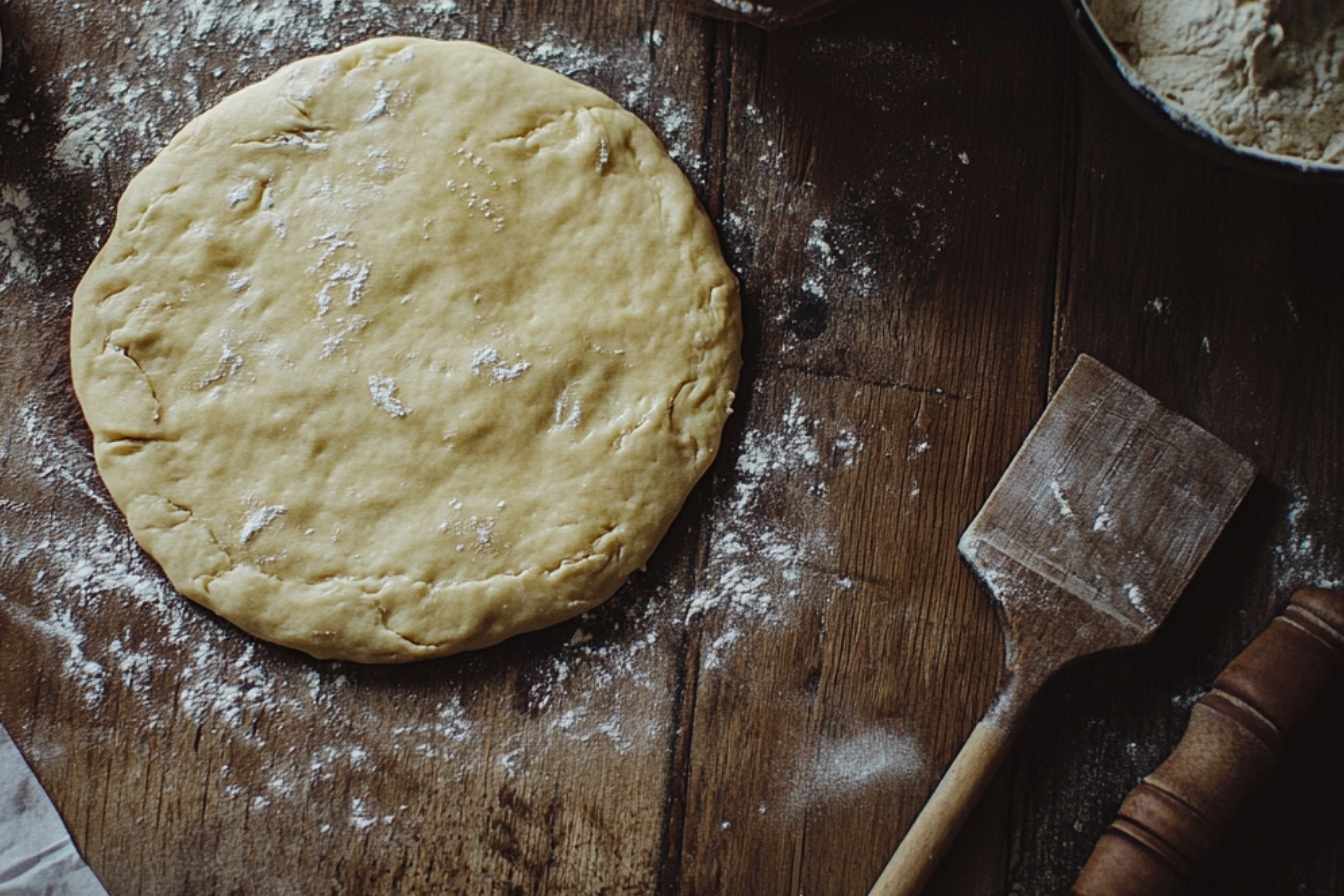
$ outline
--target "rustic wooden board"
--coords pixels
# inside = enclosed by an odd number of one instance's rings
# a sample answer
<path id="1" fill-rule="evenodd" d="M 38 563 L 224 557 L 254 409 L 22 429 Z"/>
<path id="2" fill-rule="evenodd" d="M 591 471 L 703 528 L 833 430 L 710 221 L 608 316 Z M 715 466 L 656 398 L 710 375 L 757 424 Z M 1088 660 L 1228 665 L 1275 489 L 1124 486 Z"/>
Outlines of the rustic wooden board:
<path id="1" fill-rule="evenodd" d="M 138 7 L 19 0 L 0 9 L 5 45 L 0 77 L 0 413 L 0 719 L 24 749 L 110 892 L 862 893 L 994 692 L 1002 655 L 993 609 L 955 555 L 956 541 L 1078 351 L 1092 353 L 1253 458 L 1265 475 L 1152 648 L 1071 668 L 1043 694 L 1021 747 L 934 886 L 935 894 L 1061 894 L 1125 792 L 1178 738 L 1188 702 L 1302 579 L 1344 579 L 1344 432 L 1344 277 L 1332 253 L 1341 229 L 1340 190 L 1247 179 L 1171 145 L 1137 119 L 1077 57 L 1057 4 L 866 4 L 802 31 L 771 34 L 689 17 L 667 2 L 298 2 L 289 13 L 243 19 L 223 0 Z M 291 59 L 378 33 L 485 39 L 606 90 L 648 119 L 687 169 L 744 280 L 748 367 L 724 452 L 648 569 L 592 617 L 473 656 L 391 670 L 325 665 L 257 643 L 172 595 L 131 544 L 94 475 L 65 369 L 69 295 L 106 229 L 124 182 L 178 126 L 228 92 Z M 1204 883 L 1207 892 L 1337 894 L 1344 885 L 1343 782 L 1316 781 L 1299 768 L 1261 805 Z M 1298 767 L 1344 746 L 1337 713 L 1300 749 Z"/>

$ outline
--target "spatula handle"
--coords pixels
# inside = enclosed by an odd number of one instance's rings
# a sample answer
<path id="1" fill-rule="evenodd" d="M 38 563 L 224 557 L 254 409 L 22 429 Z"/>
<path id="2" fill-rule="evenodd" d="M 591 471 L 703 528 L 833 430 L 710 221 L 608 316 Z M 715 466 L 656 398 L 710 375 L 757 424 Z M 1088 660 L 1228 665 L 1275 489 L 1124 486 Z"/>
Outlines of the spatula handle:
<path id="1" fill-rule="evenodd" d="M 1318 704 L 1328 688 L 1339 683 L 1344 666 L 1344 592 L 1305 589 L 1297 592 L 1288 606 L 1218 677 L 1212 690 L 1195 705 L 1186 732 L 1170 757 L 1129 794 L 1074 885 L 1074 896 L 1168 896 L 1182 892 L 1192 872 L 1218 840 L 1240 805 L 1265 779 L 1282 754 L 1284 741 Z"/>
<path id="2" fill-rule="evenodd" d="M 1009 750 L 1015 727 L 1011 717 L 997 718 L 992 715 L 977 725 L 871 890 L 869 896 L 914 896 L 923 889 L 950 844 L 980 799 Z"/>

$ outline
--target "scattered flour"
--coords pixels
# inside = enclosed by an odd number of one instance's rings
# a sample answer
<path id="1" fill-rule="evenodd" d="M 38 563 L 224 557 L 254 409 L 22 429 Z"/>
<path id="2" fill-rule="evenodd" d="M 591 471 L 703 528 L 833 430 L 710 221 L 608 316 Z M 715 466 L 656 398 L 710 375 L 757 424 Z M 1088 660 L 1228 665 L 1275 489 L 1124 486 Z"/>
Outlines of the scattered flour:
<path id="1" fill-rule="evenodd" d="M 356 797 L 351 801 L 350 824 L 355 830 L 363 831 L 378 824 L 390 824 L 396 819 L 394 814 L 379 815 L 371 811 L 365 799 Z"/>
<path id="2" fill-rule="evenodd" d="M 282 505 L 270 505 L 257 508 L 250 512 L 245 518 L 239 536 L 239 544 L 246 544 L 257 534 L 287 512 L 287 508 Z"/>
<path id="3" fill-rule="evenodd" d="M 516 777 L 520 770 L 524 752 L 523 748 L 519 747 L 512 750 L 499 756 L 497 763 L 504 772 L 506 777 L 510 779 Z"/>
<path id="4" fill-rule="evenodd" d="M 374 97 L 372 103 L 361 119 L 365 123 L 371 122 L 389 113 L 389 102 L 392 97 L 393 91 L 397 86 L 397 82 L 388 83 L 380 79 L 376 84 Z"/>
<path id="5" fill-rule="evenodd" d="M 873 295 L 880 286 L 875 264 L 882 253 L 875 243 L 871 229 L 861 224 L 842 224 L 825 217 L 817 217 L 810 223 L 804 249 L 808 264 L 803 280 L 803 288 L 821 298 L 827 295 L 865 297 Z"/>
<path id="6" fill-rule="evenodd" d="M 851 430 L 844 430 L 837 435 L 832 444 L 832 454 L 840 466 L 845 467 L 853 466 L 856 461 L 862 445 L 857 433 Z"/>
<path id="7" fill-rule="evenodd" d="M 395 396 L 399 386 L 391 377 L 376 375 L 371 375 L 368 379 L 368 386 L 371 397 L 375 405 L 390 415 L 399 418 L 407 416 L 412 411 Z"/>
<path id="8" fill-rule="evenodd" d="M 346 294 L 346 305 L 353 307 L 362 300 L 370 273 L 370 265 L 366 262 L 342 262 L 328 275 L 317 296 L 318 317 L 326 315 L 330 309 L 333 299 L 332 291 L 343 286 Z"/>
<path id="9" fill-rule="evenodd" d="M 330 357 L 340 351 L 344 346 L 347 338 L 363 330 L 370 323 L 370 319 L 362 315 L 353 314 L 348 316 L 338 316 L 331 318 L 319 357 L 323 359 Z"/>
<path id="10" fill-rule="evenodd" d="M 579 399 L 570 397 L 567 389 L 556 399 L 553 416 L 553 427 L 557 429 L 577 429 L 581 420 L 581 404 Z"/>
<path id="11" fill-rule="evenodd" d="M 1071 518 L 1075 515 L 1073 510 L 1061 485 L 1058 480 L 1052 479 L 1049 483 L 1049 487 L 1052 495 L 1056 503 L 1060 516 L 1064 518 Z"/>
<path id="12" fill-rule="evenodd" d="M 811 764 L 798 769 L 793 776 L 796 783 L 790 800 L 795 807 L 837 800 L 859 792 L 873 784 L 898 781 L 920 773 L 923 766 L 922 754 L 916 742 L 910 737 L 895 731 L 875 728 L 850 737 L 834 739 L 823 739 Z"/>
<path id="13" fill-rule="evenodd" d="M 665 37 L 660 31 L 647 32 L 638 42 L 629 45 L 598 48 L 577 40 L 554 29 L 548 29 L 541 40 L 525 43 L 513 49 L 523 59 L 552 69 L 583 82 L 599 87 L 652 125 L 667 147 L 669 154 L 683 166 L 693 181 L 701 182 L 707 171 L 706 161 L 697 148 L 698 135 L 692 125 L 693 117 L 689 106 L 673 97 L 664 95 L 654 104 L 651 95 L 653 69 L 649 62 L 648 47 L 662 47 Z"/>
<path id="14" fill-rule="evenodd" d="M 244 364 L 244 358 L 239 354 L 226 342 L 221 349 L 221 355 L 214 369 L 197 384 L 197 389 L 202 389 L 227 379 L 237 373 Z"/>
<path id="15" fill-rule="evenodd" d="M 808 483 L 795 500 L 812 506 L 795 511 L 812 520 L 825 513 L 827 489 L 823 474 L 823 447 L 818 422 L 803 412 L 801 398 L 793 397 L 778 426 L 770 430 L 750 429 L 744 434 L 734 470 L 733 490 L 716 504 L 710 523 L 712 537 L 700 584 L 692 594 L 685 614 L 688 622 L 713 613 L 722 629 L 706 649 L 704 661 L 708 669 L 720 664 L 723 652 L 741 639 L 740 628 L 780 622 L 786 607 L 800 596 L 805 565 L 823 557 L 833 544 L 826 527 L 814 524 L 801 527 L 777 520 L 766 504 L 767 497 L 801 481 Z M 844 430 L 833 441 L 827 454 L 832 465 L 842 468 L 852 465 L 862 446 L 854 432 Z"/>
<path id="16" fill-rule="evenodd" d="M 65 132 L 53 151 L 54 160 L 66 167 L 77 170 L 94 171 L 102 167 L 105 159 L 112 150 L 112 128 L 97 110 L 68 113 L 63 121 Z M 124 86 L 116 93 L 123 94 L 128 91 Z M 136 92 L 134 98 L 140 95 Z"/>
<path id="17" fill-rule="evenodd" d="M 1130 583 L 1123 586 L 1124 595 L 1129 605 L 1145 619 L 1151 620 L 1151 616 L 1142 591 L 1136 584 Z"/>
<path id="18" fill-rule="evenodd" d="M 474 375 L 480 376 L 483 367 L 487 369 L 491 378 L 497 382 L 508 382 L 516 379 L 525 373 L 532 366 L 529 362 L 520 361 L 510 364 L 503 361 L 497 349 L 491 346 L 485 346 L 475 351 L 471 359 L 471 369 Z"/>
<path id="19" fill-rule="evenodd" d="M 49 430 L 43 404 L 31 398 L 20 406 L 17 416 L 17 421 L 30 448 L 35 473 L 42 482 L 74 491 L 80 498 L 89 500 L 108 513 L 115 512 L 112 503 L 105 497 L 95 471 L 91 451 L 67 433 L 58 435 Z M 0 445 L 0 458 L 6 454 Z"/>
<path id="20" fill-rule="evenodd" d="M 62 669 L 67 679 L 80 683 L 84 689 L 84 693 L 99 701 L 105 696 L 108 670 L 87 657 L 84 649 L 86 638 L 68 605 L 54 609 L 47 619 L 32 618 L 24 611 L 19 611 L 32 628 L 57 643 L 65 653 L 62 664 Z"/>
<path id="21" fill-rule="evenodd" d="M 1200 684 L 1174 694 L 1171 699 L 1171 706 L 1183 711 L 1189 711 L 1197 701 L 1209 692 L 1206 685 Z"/>
<path id="22" fill-rule="evenodd" d="M 237 207 L 248 200 L 251 196 L 253 188 L 253 184 L 249 182 L 238 185 L 226 195 L 226 200 L 231 208 Z"/>
<path id="23" fill-rule="evenodd" d="M 39 280 L 40 268 L 28 244 L 29 239 L 40 239 L 43 232 L 37 223 L 37 212 L 27 191 L 20 187 L 0 184 L 0 289 L 21 283 L 31 285 Z"/>
<path id="24" fill-rule="evenodd" d="M 1275 589 L 1281 594 L 1297 587 L 1308 586 L 1339 589 L 1344 587 L 1344 548 L 1338 540 L 1324 535 L 1339 531 L 1344 505 L 1337 499 L 1314 500 L 1298 481 L 1288 483 L 1289 503 L 1273 554 Z"/>

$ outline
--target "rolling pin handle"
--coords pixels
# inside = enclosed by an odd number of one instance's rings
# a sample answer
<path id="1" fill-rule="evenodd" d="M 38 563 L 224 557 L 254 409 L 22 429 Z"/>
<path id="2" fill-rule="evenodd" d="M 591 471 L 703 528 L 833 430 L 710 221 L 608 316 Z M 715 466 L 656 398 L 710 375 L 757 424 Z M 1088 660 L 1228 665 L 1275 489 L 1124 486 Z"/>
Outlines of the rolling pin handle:
<path id="1" fill-rule="evenodd" d="M 1283 753 L 1285 741 L 1318 705 L 1323 694 L 1344 669 L 1344 593 L 1305 588 L 1297 592 L 1286 609 L 1218 677 L 1212 690 L 1195 704 L 1187 730 L 1170 757 L 1129 794 L 1074 885 L 1074 896 L 1172 896 L 1182 892 L 1193 872 L 1219 840 L 1242 802 L 1265 780 Z"/>

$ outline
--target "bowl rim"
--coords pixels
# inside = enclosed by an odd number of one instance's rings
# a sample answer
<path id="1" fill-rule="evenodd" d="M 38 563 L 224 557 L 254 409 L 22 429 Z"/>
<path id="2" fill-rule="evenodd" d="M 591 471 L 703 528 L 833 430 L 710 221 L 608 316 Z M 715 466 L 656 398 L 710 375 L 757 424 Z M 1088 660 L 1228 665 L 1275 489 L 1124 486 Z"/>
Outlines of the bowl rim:
<path id="1" fill-rule="evenodd" d="M 1302 182 L 1344 181 L 1344 164 L 1322 163 L 1274 153 L 1234 143 L 1191 114 L 1165 100 L 1142 80 L 1111 41 L 1094 17 L 1088 0 L 1062 0 L 1075 32 L 1109 84 L 1127 97 L 1131 106 L 1140 110 L 1143 117 L 1165 132 L 1178 135 L 1184 143 L 1223 163 L 1247 170 Z"/>

